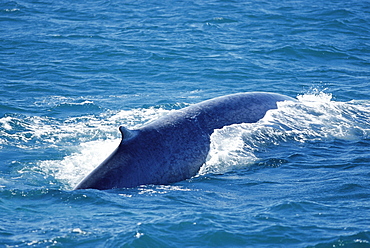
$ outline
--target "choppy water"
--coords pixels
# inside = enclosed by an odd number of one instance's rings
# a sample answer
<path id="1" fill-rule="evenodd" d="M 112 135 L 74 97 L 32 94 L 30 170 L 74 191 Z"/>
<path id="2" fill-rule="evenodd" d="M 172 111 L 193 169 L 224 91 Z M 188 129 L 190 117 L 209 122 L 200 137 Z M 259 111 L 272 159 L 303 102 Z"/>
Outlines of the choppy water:
<path id="1" fill-rule="evenodd" d="M 366 1 L 248 1 L 163 1 L 159 2 L 137 1 L 12 1 L 2 0 L 0 7 L 0 247 L 370 247 L 370 24 L 370 4 Z M 233 93 L 265 90 L 295 97 L 297 102 L 280 103 L 279 109 L 271 111 L 258 123 L 235 125 L 216 130 L 212 136 L 211 150 L 206 163 L 194 178 L 171 185 L 149 186 L 105 191 L 89 190 L 72 191 L 73 187 L 108 155 L 119 144 L 118 126 L 139 127 L 173 110 L 214 97 Z"/>

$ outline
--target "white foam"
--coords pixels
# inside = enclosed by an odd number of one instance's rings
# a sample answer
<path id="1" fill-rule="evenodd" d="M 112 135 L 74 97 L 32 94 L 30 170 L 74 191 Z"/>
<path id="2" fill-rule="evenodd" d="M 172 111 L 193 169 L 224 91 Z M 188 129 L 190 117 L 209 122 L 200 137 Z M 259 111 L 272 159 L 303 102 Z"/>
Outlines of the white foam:
<path id="1" fill-rule="evenodd" d="M 215 131 L 211 136 L 211 140 L 210 151 L 204 166 L 202 166 L 198 174 L 203 175 L 209 173 L 224 173 L 232 168 L 235 168 L 241 165 L 245 166 L 244 165 L 252 163 L 256 160 L 256 156 L 254 155 L 252 147 L 245 143 L 243 136 L 245 131 L 243 125 L 231 125 Z M 249 126 L 249 124 L 245 124 L 245 126 Z"/>
<path id="2" fill-rule="evenodd" d="M 8 116 L 0 119 L 0 123 L 4 129 L 9 130 L 13 129 L 12 128 L 12 125 L 11 127 L 10 123 L 12 119 L 12 117 Z"/>
<path id="3" fill-rule="evenodd" d="M 338 102 L 332 100 L 332 95 L 321 92 L 301 95 L 296 102 L 278 102 L 278 109 L 268 111 L 265 117 L 256 123 L 250 124 L 231 125 L 215 131 L 211 138 L 211 148 L 205 164 L 198 174 L 215 173 L 224 173 L 233 169 L 247 166 L 258 161 L 257 151 L 264 147 L 275 146 L 285 142 L 294 142 L 321 141 L 337 139 L 352 140 L 368 138 L 370 133 L 370 102 L 364 101 Z M 170 112 L 163 109 L 149 108 L 115 112 L 107 112 L 98 116 L 87 116 L 70 118 L 63 123 L 59 123 L 50 118 L 42 117 L 29 118 L 23 125 L 29 130 L 20 134 L 21 138 L 32 140 L 40 140 L 39 143 L 48 146 L 56 146 L 60 149 L 65 150 L 66 156 L 61 159 L 41 161 L 37 165 L 46 173 L 54 175 L 55 179 L 59 180 L 68 188 L 72 188 L 85 176 L 105 159 L 118 145 L 120 138 L 118 129 L 120 125 L 133 129 L 146 124 Z M 14 124 L 9 116 L 0 120 L 4 130 L 10 129 Z M 73 148 L 69 148 L 73 139 Z"/>
<path id="4" fill-rule="evenodd" d="M 102 140 L 83 143 L 77 148 L 77 151 L 72 154 L 65 157 L 61 160 L 52 160 L 40 161 L 38 166 L 43 172 L 53 176 L 55 179 L 59 180 L 64 183 L 65 187 L 69 189 L 77 185 L 86 175 L 100 164 L 107 157 L 111 154 L 118 145 L 120 141 L 120 139 L 106 140 Z"/>
<path id="5" fill-rule="evenodd" d="M 46 174 L 53 175 L 55 179 L 60 180 L 65 186 L 65 188 L 70 189 L 74 187 L 91 171 L 95 168 L 110 155 L 118 145 L 120 141 L 120 136 L 118 128 L 121 125 L 134 129 L 163 115 L 169 112 L 168 110 L 151 108 L 147 109 L 137 109 L 125 111 L 123 110 L 116 113 L 108 112 L 98 117 L 90 116 L 70 118 L 60 125 L 51 125 L 46 122 L 32 127 L 32 135 L 39 137 L 44 136 L 47 141 L 59 147 L 64 145 L 67 150 L 73 153 L 65 156 L 62 160 L 51 160 L 39 161 L 37 166 Z M 76 139 L 81 142 L 76 146 L 68 146 L 71 139 Z M 34 120 L 34 125 L 38 122 Z"/>
<path id="6" fill-rule="evenodd" d="M 332 101 L 332 95 L 323 92 L 315 91 L 312 93 L 298 96 L 298 101 L 294 101 L 278 102 L 278 109 L 271 110 L 266 113 L 265 117 L 255 124 L 241 124 L 225 127 L 219 130 L 215 130 L 211 137 L 211 148 L 205 164 L 201 169 L 199 173 L 201 175 L 208 173 L 224 173 L 233 169 L 247 166 L 259 160 L 256 156 L 256 151 L 262 147 L 278 145 L 286 141 L 303 143 L 309 141 L 329 141 L 334 139 L 349 140 L 358 140 L 364 138 L 368 138 L 370 134 L 370 103 L 361 101 L 341 102 Z"/>

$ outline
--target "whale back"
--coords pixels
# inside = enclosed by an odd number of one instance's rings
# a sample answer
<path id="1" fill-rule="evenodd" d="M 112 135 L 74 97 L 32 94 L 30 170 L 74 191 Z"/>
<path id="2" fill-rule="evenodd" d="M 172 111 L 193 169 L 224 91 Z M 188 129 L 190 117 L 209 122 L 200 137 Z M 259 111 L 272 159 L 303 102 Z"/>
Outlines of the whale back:
<path id="1" fill-rule="evenodd" d="M 254 123 L 263 118 L 268 110 L 277 108 L 277 102 L 282 101 L 295 101 L 294 99 L 284 95 L 272 93 L 253 92 L 255 93 L 241 93 L 224 96 L 219 97 L 204 101 L 176 111 L 163 117 L 142 128 L 145 129 L 159 129 L 168 126 L 174 125 L 174 123 L 185 122 L 193 122 L 210 135 L 217 129 L 233 124 L 250 123 Z"/>
<path id="2" fill-rule="evenodd" d="M 88 188 L 105 189 L 131 187 L 147 184 L 168 184 L 188 179 L 195 175 L 206 160 L 210 147 L 210 136 L 215 130 L 231 124 L 248 123 L 253 123 L 263 118 L 268 110 L 277 108 L 277 101 L 294 100 L 283 95 L 268 93 L 240 93 L 211 99 L 170 113 L 147 125 L 135 130 L 130 130 L 123 127 L 118 128 L 122 135 L 121 143 L 113 153 L 78 185 L 75 189 L 84 189 Z"/>

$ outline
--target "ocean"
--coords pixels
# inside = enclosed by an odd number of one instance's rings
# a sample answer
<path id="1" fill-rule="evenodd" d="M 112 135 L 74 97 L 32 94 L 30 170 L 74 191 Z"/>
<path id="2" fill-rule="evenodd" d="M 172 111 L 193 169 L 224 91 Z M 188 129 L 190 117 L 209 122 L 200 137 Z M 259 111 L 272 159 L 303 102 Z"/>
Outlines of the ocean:
<path id="1" fill-rule="evenodd" d="M 0 247 L 317 247 L 370 247 L 370 3 L 364 0 L 337 1 L 288 0 L 276 1 L 243 1 L 221 0 L 185 1 L 100 0 L 96 1 L 0 0 Z M 206 162 L 194 178 L 168 185 L 144 185 L 139 187 L 107 190 L 72 190 L 76 185 L 108 156 L 120 142 L 119 126 L 136 129 L 172 111 L 212 98 L 233 93 L 258 91 L 279 93 L 295 98 L 297 102 L 280 102 L 278 109 L 270 110 L 258 123 L 231 125 L 215 131 L 211 137 L 211 148 Z"/>

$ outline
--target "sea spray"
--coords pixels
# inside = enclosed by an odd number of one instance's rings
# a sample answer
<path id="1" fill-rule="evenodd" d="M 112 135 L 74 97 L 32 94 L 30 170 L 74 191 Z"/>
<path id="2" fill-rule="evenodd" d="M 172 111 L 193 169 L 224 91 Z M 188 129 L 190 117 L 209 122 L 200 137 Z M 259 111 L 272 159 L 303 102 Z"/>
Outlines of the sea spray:
<path id="1" fill-rule="evenodd" d="M 270 147 L 274 147 L 287 142 L 299 143 L 337 139 L 352 140 L 366 138 L 370 133 L 369 128 L 370 104 L 359 103 L 355 101 L 345 102 L 332 101 L 332 95 L 318 91 L 297 96 L 298 101 L 278 102 L 278 109 L 269 110 L 263 119 L 256 123 L 231 125 L 215 131 L 211 136 L 210 151 L 206 162 L 201 168 L 198 175 L 203 175 L 209 173 L 223 173 L 240 168 L 244 168 L 259 161 L 258 152 Z M 120 138 L 118 128 L 121 124 L 133 130 L 175 110 L 151 107 L 147 109 L 136 109 L 114 112 L 109 112 L 96 116 L 75 117 L 67 120 L 61 125 L 57 125 L 48 119 L 38 119 L 39 126 L 45 123 L 43 127 L 33 131 L 33 136 L 44 137 L 56 146 L 56 141 L 63 141 L 62 137 L 69 139 L 77 138 L 80 142 L 71 149 L 68 142 L 57 144 L 63 150 L 68 150 L 67 154 L 61 159 L 40 161 L 37 166 L 46 174 L 50 174 L 60 181 L 65 188 L 71 189 L 86 175 L 103 161 L 119 144 Z M 4 120 L 4 129 L 9 124 Z"/>
<path id="2" fill-rule="evenodd" d="M 347 102 L 341 102 L 333 101 L 331 95 L 317 90 L 316 92 L 299 95 L 296 102 L 287 101 L 278 103 L 278 109 L 269 110 L 263 119 L 254 124 L 240 124 L 228 126 L 215 131 L 211 137 L 211 148 L 206 162 L 198 174 L 202 175 L 208 173 L 223 173 L 238 168 L 245 167 L 259 160 L 255 152 L 262 150 L 266 147 L 276 146 L 286 142 L 298 142 L 300 143 L 318 141 L 316 142 L 329 141 L 334 139 L 351 140 L 357 140 L 369 137 L 370 109 L 369 105 L 359 104 L 355 101 Z"/>

